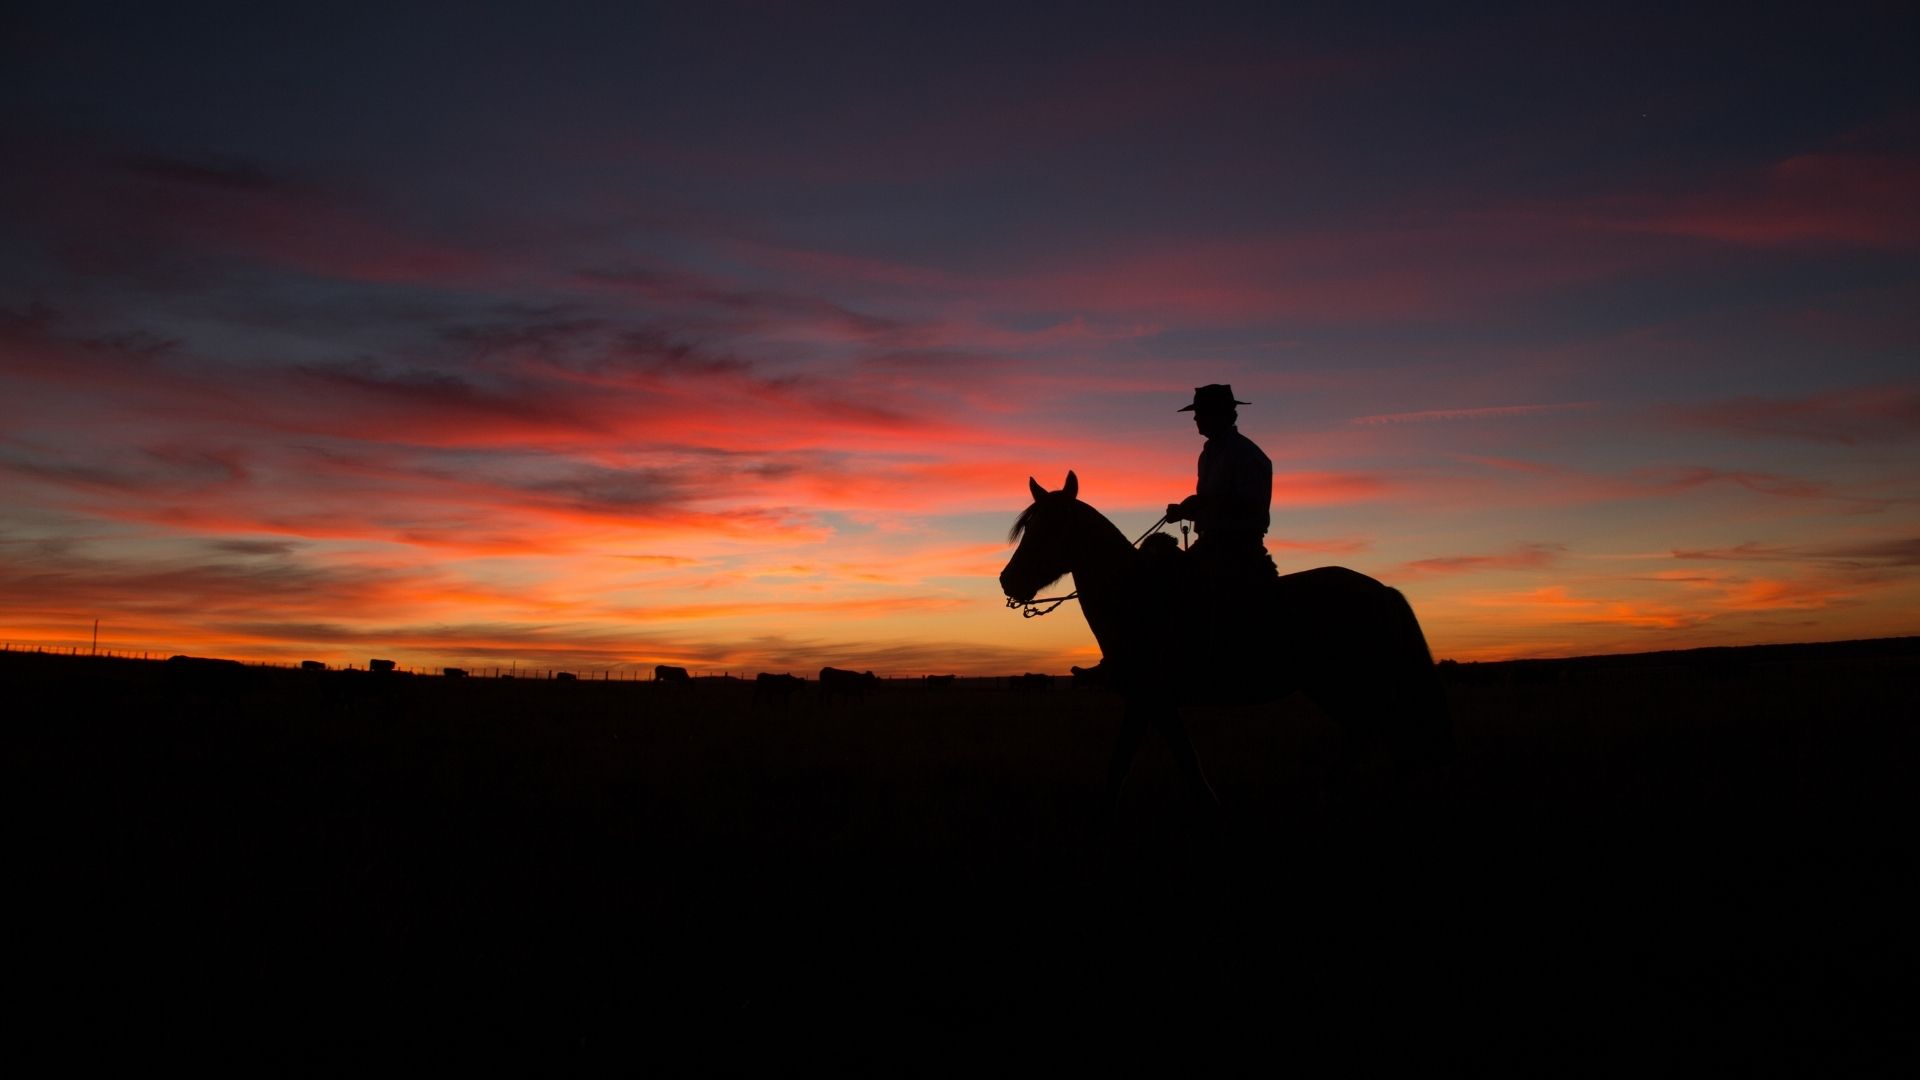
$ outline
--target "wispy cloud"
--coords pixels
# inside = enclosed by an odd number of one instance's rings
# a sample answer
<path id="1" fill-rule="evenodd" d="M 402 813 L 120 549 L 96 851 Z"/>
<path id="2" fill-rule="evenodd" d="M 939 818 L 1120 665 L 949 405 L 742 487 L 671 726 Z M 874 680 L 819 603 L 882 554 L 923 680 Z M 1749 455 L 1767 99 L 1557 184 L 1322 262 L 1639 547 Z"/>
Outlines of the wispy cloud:
<path id="1" fill-rule="evenodd" d="M 1580 595 L 1567 586 L 1551 585 L 1518 592 L 1490 594 L 1473 598 L 1470 602 L 1478 607 L 1502 609 L 1524 624 L 1572 624 L 1664 630 L 1678 630 L 1696 627 L 1712 617 L 1712 613 L 1699 608 L 1637 599 Z"/>
<path id="2" fill-rule="evenodd" d="M 1914 500 L 1902 497 L 1858 494 L 1828 480 L 1753 470 L 1732 470 L 1706 466 L 1664 466 L 1635 470 L 1629 482 L 1643 485 L 1652 490 L 1679 493 L 1710 486 L 1729 485 L 1766 496 L 1788 499 L 1822 501 L 1852 513 L 1877 513 Z"/>
<path id="3" fill-rule="evenodd" d="M 1648 580 L 1664 582 L 1696 594 L 1693 602 L 1701 611 L 1716 616 L 1787 611 L 1816 611 L 1859 602 L 1868 592 L 1884 586 L 1884 575 L 1816 570 L 1759 576 L 1725 570 L 1656 572 Z"/>
<path id="4" fill-rule="evenodd" d="M 1602 219 L 1613 227 L 1697 238 L 1750 247 L 1811 247 L 1834 245 L 1900 250 L 1920 243 L 1920 219 L 1909 193 L 1920 185 L 1920 157 L 1907 154 L 1854 150 L 1844 146 L 1786 158 L 1753 175 L 1735 179 L 1719 188 L 1662 200 L 1624 200 Z"/>
<path id="5" fill-rule="evenodd" d="M 1400 574 L 1414 577 L 1508 570 L 1534 571 L 1547 569 L 1558 563 L 1566 548 L 1565 544 L 1533 542 L 1514 545 L 1507 551 L 1495 554 L 1432 557 L 1410 561 L 1399 569 Z"/>
<path id="6" fill-rule="evenodd" d="M 1518 405 L 1429 410 L 1371 415 L 1351 418 L 1348 423 L 1360 425 L 1369 425 L 1498 419 L 1587 411 L 1598 407 L 1598 402 L 1575 402 L 1571 403 Z"/>
<path id="7" fill-rule="evenodd" d="M 1761 437 L 1780 438 L 1849 446 L 1864 443 L 1920 440 L 1920 385 L 1895 384 L 1851 389 L 1792 398 L 1745 398 L 1672 408 L 1671 415 L 1681 423 Z"/>
<path id="8" fill-rule="evenodd" d="M 1792 545 L 1769 545 L 1750 542 L 1724 548 L 1675 550 L 1672 554 L 1676 559 L 1715 562 L 1796 562 L 1821 564 L 1838 569 L 1863 570 L 1878 568 L 1920 568 L 1920 536 L 1831 543 Z"/>

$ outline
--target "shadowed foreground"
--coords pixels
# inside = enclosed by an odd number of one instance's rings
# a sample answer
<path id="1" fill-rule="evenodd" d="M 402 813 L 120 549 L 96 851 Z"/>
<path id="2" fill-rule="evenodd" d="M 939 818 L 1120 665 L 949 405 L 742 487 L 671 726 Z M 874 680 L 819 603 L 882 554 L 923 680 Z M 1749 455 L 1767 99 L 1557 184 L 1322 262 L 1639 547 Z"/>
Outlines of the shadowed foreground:
<path id="1" fill-rule="evenodd" d="M 1097 691 L 882 685 L 860 704 L 755 706 L 751 684 L 648 685 L 405 678 L 8 655 L 0 659 L 26 844 L 13 891 L 27 900 L 14 969 L 33 1002 L 18 1024 L 75 1064 L 100 1055 L 196 1053 L 255 1065 L 405 1049 L 437 1059 L 502 1051 L 645 1065 L 813 1062 L 892 1073 L 956 1070 L 984 1058 L 1046 1067 L 1163 1060 L 1217 1070 L 1251 1052 L 1266 1067 L 1359 1068 L 1381 1061 L 1581 1074 L 1688 1075 L 1707 1065 L 1753 1072 L 1893 1074 L 1911 1050 L 1914 783 L 1920 656 L 1908 639 L 1857 649 L 1459 667 L 1448 680 L 1461 755 L 1453 771 L 1396 794 L 1366 774 L 1328 789 L 1337 731 L 1303 702 L 1186 713 L 1228 813 L 1216 827 L 1184 798 L 1165 746 L 1146 744 L 1118 824 L 1099 813 L 1119 700 Z"/>

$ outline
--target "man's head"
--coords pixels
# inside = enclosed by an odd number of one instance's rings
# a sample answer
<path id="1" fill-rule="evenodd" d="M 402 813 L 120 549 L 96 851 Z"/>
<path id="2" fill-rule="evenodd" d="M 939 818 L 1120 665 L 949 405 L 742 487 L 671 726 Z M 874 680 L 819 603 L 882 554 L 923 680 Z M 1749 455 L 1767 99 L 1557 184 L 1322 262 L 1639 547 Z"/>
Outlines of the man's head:
<path id="1" fill-rule="evenodd" d="M 1211 438 L 1231 430 L 1237 422 L 1237 405 L 1251 403 L 1235 400 L 1230 384 L 1210 384 L 1195 388 L 1193 402 L 1178 411 L 1193 412 L 1197 430 L 1205 437 Z"/>

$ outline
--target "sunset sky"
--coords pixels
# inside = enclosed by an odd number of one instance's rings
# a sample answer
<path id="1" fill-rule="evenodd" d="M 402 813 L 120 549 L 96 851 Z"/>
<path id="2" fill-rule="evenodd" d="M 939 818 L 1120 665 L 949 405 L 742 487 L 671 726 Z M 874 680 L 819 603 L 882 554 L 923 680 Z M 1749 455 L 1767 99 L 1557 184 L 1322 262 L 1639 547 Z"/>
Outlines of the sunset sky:
<path id="1" fill-rule="evenodd" d="M 1060 671 L 1098 655 L 1077 609 L 1027 621 L 1004 609 L 996 581 L 1031 476 L 1056 489 L 1066 474 L 1131 537 L 1191 489 L 1200 440 L 1180 408 L 1202 383 L 1231 382 L 1276 473 L 1270 549 L 1284 571 L 1345 564 L 1406 592 L 1438 658 L 1493 659 L 1920 634 L 1920 107 L 1914 5 L 1806 5 L 1716 19 L 1618 3 L 1547 15 L 1536 5 L 1433 5 L 1423 14 L 1201 14 L 1184 5 L 529 4 L 445 5 L 10 5 L 0 25 L 0 638 L 12 644 L 112 649 L 277 660 L 613 670 L 964 672 Z"/>

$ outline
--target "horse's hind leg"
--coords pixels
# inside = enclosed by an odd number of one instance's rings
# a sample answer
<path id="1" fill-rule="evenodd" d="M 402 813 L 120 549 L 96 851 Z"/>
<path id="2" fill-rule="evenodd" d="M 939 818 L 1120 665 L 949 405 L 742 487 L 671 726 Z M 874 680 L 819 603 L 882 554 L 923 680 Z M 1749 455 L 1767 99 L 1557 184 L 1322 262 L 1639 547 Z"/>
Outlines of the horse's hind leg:
<path id="1" fill-rule="evenodd" d="M 1108 773 L 1109 810 L 1117 817 L 1121 803 L 1122 793 L 1145 730 L 1144 708 L 1129 699 L 1123 714 L 1120 731 L 1110 762 Z"/>
<path id="2" fill-rule="evenodd" d="M 1339 725 L 1338 746 L 1323 797 L 1331 796 L 1351 811 L 1366 808 L 1380 814 L 1412 797 L 1447 765 L 1451 745 L 1443 695 L 1427 673 L 1414 672 L 1405 674 L 1353 673 L 1338 690 L 1321 689 L 1308 697 Z"/>

